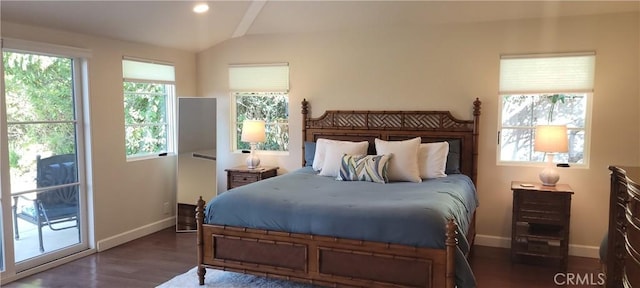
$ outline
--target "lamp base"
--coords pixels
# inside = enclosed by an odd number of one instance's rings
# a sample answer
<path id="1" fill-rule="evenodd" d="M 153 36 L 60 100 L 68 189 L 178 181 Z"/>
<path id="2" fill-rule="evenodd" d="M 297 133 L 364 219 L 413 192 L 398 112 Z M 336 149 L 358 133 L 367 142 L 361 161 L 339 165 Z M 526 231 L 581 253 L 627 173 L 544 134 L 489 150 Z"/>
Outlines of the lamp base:
<path id="1" fill-rule="evenodd" d="M 556 186 L 556 184 L 559 180 L 560 177 L 558 171 L 554 168 L 553 161 L 553 153 L 549 153 L 548 155 L 547 153 L 547 167 L 544 168 L 539 175 L 540 180 L 542 181 L 542 185 L 545 186 L 552 186 L 550 187 Z"/>
<path id="2" fill-rule="evenodd" d="M 545 168 L 539 175 L 540 180 L 542 181 L 542 185 L 545 186 L 556 186 L 556 184 L 559 180 L 559 175 L 556 169 L 550 168 Z"/>
<path id="3" fill-rule="evenodd" d="M 260 160 L 259 158 L 255 153 L 256 143 L 250 143 L 251 149 L 250 155 L 248 156 L 246 160 L 246 164 L 249 169 L 253 169 L 258 168 L 260 164 Z"/>
<path id="4" fill-rule="evenodd" d="M 260 163 L 260 159 L 255 155 L 249 155 L 246 160 L 246 164 L 249 169 L 254 169 L 259 167 Z"/>

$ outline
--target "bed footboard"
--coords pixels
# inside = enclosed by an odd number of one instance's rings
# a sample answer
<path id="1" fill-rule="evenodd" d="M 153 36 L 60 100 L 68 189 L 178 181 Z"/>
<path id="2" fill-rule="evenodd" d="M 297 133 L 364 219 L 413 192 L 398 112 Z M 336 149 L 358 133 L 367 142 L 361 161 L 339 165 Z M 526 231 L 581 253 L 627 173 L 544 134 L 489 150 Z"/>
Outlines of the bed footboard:
<path id="1" fill-rule="evenodd" d="M 457 230 L 456 224 L 451 219 L 447 225 L 446 249 L 419 248 L 393 244 L 344 239 L 339 238 L 280 232 L 264 230 L 204 224 L 204 201 L 199 200 L 197 211 L 198 272 L 200 285 L 204 285 L 205 268 L 210 268 L 258 275 L 329 286 L 342 285 L 368 287 L 454 287 L 456 238 Z"/>

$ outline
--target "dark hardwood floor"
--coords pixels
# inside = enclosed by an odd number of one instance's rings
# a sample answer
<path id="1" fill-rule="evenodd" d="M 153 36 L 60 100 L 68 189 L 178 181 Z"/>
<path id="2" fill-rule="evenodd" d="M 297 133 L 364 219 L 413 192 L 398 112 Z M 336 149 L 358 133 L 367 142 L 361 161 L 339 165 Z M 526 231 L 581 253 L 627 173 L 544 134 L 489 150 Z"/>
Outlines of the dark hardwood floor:
<path id="1" fill-rule="evenodd" d="M 535 259 L 525 259 L 529 264 L 511 264 L 510 249 L 481 246 L 474 246 L 474 250 L 469 260 L 470 265 L 476 278 L 479 288 L 490 287 L 495 287 L 506 288 L 511 287 L 515 288 L 552 287 L 601 287 L 599 282 L 600 280 L 601 266 L 598 259 L 570 256 L 568 263 L 568 269 L 565 274 L 555 275 L 559 272 L 558 263 L 536 263 Z M 554 281 L 554 276 L 556 281 L 563 285 L 557 285 Z"/>
<path id="2" fill-rule="evenodd" d="M 195 233 L 175 233 L 173 227 L 130 242 L 103 252 L 94 254 L 47 271 L 24 278 L 4 286 L 8 288 L 23 287 L 154 287 L 196 266 Z M 509 287 L 527 288 L 536 287 L 558 287 L 553 283 L 557 269 L 550 265 L 511 264 L 509 249 L 476 246 L 469 261 L 480 288 Z M 585 277 L 592 277 L 594 284 L 598 280 L 597 275 L 600 271 L 600 265 L 597 259 L 570 257 L 569 264 L 569 272 L 579 275 L 584 283 Z M 587 285 L 566 285 L 570 287 L 598 287 Z M 567 277 L 559 276 L 555 280 L 567 282 Z"/>
<path id="3" fill-rule="evenodd" d="M 76 287 L 80 288 L 99 287 L 154 287 L 184 272 L 197 265 L 196 256 L 195 233 L 176 233 L 174 228 L 169 228 L 124 244 L 100 253 L 96 253 L 55 268 L 16 281 L 2 287 Z"/>

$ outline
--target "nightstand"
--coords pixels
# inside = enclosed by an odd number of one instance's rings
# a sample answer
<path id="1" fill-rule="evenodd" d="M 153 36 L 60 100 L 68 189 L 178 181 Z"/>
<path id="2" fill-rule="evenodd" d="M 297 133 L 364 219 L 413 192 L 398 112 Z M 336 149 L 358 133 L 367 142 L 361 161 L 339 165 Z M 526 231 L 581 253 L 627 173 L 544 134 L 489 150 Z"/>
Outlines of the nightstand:
<path id="1" fill-rule="evenodd" d="M 570 222 L 571 198 L 574 192 L 568 184 L 558 184 L 554 187 L 544 186 L 538 183 L 514 181 L 510 184 L 513 196 L 512 232 L 511 251 L 512 263 L 525 258 L 535 258 L 556 260 L 560 261 L 560 267 L 566 271 L 568 258 L 568 249 Z"/>
<path id="2" fill-rule="evenodd" d="M 273 177 L 277 175 L 277 171 L 279 167 L 266 166 L 262 166 L 254 169 L 250 169 L 245 166 L 240 166 L 224 170 L 227 172 L 227 189 L 230 189 Z"/>

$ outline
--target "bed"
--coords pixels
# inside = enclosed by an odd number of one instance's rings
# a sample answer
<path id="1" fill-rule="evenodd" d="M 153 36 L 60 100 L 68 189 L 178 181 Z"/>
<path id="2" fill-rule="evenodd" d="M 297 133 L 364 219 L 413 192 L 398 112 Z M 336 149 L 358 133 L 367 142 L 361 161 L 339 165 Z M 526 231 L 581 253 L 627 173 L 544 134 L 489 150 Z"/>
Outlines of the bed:
<path id="1" fill-rule="evenodd" d="M 318 176 L 308 165 L 308 157 L 303 157 L 303 169 L 234 189 L 215 198 L 206 206 L 201 198 L 197 206 L 197 247 L 199 283 L 203 286 L 206 268 L 210 268 L 284 279 L 326 286 L 395 287 L 440 287 L 473 286 L 473 275 L 461 275 L 470 272 L 466 259 L 475 238 L 475 227 L 478 131 L 480 102 L 477 98 L 473 105 L 473 120 L 461 120 L 454 118 L 449 111 L 327 111 L 319 118 L 310 118 L 310 104 L 305 100 L 302 104 L 304 145 L 303 154 L 319 139 L 326 139 L 370 142 L 368 154 L 376 154 L 373 150 L 375 139 L 398 141 L 419 137 L 423 143 L 447 141 L 452 148 L 447 158 L 447 165 L 453 163 L 458 173 L 443 178 L 414 183 L 380 184 L 336 181 L 331 178 Z M 419 218 L 433 228 L 417 229 L 425 223 L 401 218 L 416 211 L 428 211 L 421 214 L 439 216 Z M 421 189 L 431 184 L 438 192 L 431 201 L 412 197 L 424 197 Z M 276 201 L 274 197 L 288 189 L 298 193 L 288 194 Z M 451 186 L 468 188 L 460 192 L 441 190 Z M 323 210 L 316 207 L 320 203 L 334 205 Z M 285 211 L 290 214 L 287 218 L 273 211 Z M 384 190 L 402 191 L 402 197 Z M 430 212 L 442 210 L 448 213 Z M 328 197 L 336 201 L 327 201 Z"/>

